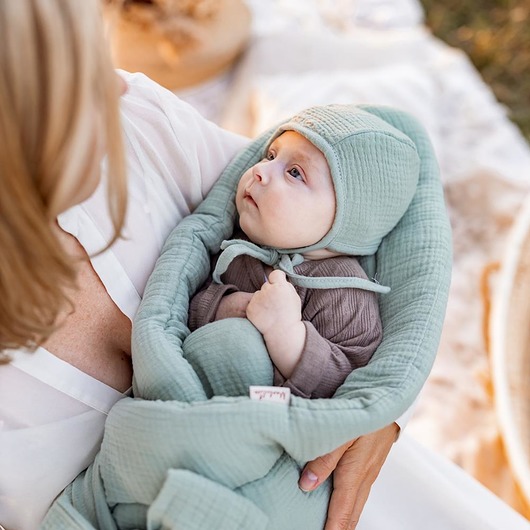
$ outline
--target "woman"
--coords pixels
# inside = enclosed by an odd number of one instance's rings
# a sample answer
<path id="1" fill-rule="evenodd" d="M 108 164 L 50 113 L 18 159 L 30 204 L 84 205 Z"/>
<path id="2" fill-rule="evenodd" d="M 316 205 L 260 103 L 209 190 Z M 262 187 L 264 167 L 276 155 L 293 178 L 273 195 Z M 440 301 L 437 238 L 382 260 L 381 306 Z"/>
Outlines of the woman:
<path id="1" fill-rule="evenodd" d="M 201 201 L 229 160 L 245 143 L 244 139 L 220 130 L 143 76 L 125 75 L 128 89 L 121 102 L 121 124 L 118 115 L 118 98 L 124 84 L 115 77 L 103 43 L 96 0 L 0 0 L 0 174 L 2 190 L 0 197 L 0 348 L 4 356 L 0 372 L 0 523 L 8 530 L 36 529 L 54 497 L 94 458 L 100 444 L 106 413 L 128 391 L 131 382 L 130 347 L 131 320 L 139 304 L 144 286 L 169 230 Z M 465 510 L 486 498 L 491 510 L 480 519 L 472 510 L 463 528 L 479 528 L 484 520 L 493 521 L 496 514 L 511 528 L 523 527 L 521 520 L 481 490 L 468 503 L 456 494 L 449 507 L 436 505 L 437 496 L 426 497 L 419 474 L 433 480 L 435 469 L 431 455 L 425 456 L 409 443 L 388 464 L 367 507 L 366 528 L 388 528 L 380 517 L 392 517 L 397 527 L 410 528 L 409 519 L 398 520 L 411 506 L 403 506 L 399 490 L 418 495 L 411 498 L 422 510 L 417 528 L 425 527 L 425 514 L 445 524 L 459 499 Z M 397 434 L 396 424 L 361 438 L 308 465 L 299 485 L 304 489 L 316 488 L 334 469 L 334 492 L 328 516 L 328 530 L 354 527 L 373 483 Z M 449 493 L 462 492 L 452 484 L 470 485 L 459 475 L 446 486 Z M 418 471 L 407 475 L 400 465 Z"/>
<path id="2" fill-rule="evenodd" d="M 2 258 L 0 262 L 0 349 L 3 354 L 0 375 L 0 524 L 7 529 L 35 529 L 55 496 L 92 461 L 101 440 L 106 413 L 127 392 L 131 384 L 130 341 L 131 324 L 146 281 L 169 230 L 201 201 L 232 156 L 247 140 L 219 129 L 143 76 L 127 76 L 128 92 L 122 100 L 122 123 L 118 111 L 118 99 L 126 84 L 112 70 L 100 25 L 97 0 L 23 0 L 19 2 L 0 1 L 0 65 L 3 80 L 0 84 L 0 160 L 2 192 L 0 196 Z M 378 455 L 375 466 L 378 470 L 395 436 L 395 425 L 379 434 L 357 440 L 353 447 L 362 455 L 377 439 Z M 362 467 L 373 468 L 365 457 L 357 473 L 343 473 L 344 486 L 337 485 L 336 505 L 351 510 L 349 499 L 359 486 L 357 477 L 363 474 Z M 331 472 L 346 446 L 332 457 L 315 463 L 303 486 L 309 489 Z M 128 181 L 126 189 L 123 143 L 125 147 Z"/>

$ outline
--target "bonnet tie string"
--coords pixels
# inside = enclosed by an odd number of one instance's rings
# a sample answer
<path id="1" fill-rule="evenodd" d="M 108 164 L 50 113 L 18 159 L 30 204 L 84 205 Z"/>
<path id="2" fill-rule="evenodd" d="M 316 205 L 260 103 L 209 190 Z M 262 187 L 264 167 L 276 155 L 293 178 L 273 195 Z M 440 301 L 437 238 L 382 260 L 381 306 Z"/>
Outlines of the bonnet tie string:
<path id="1" fill-rule="evenodd" d="M 304 259 L 302 255 L 297 253 L 290 254 L 286 253 L 281 253 L 272 248 L 263 248 L 249 241 L 238 239 L 222 241 L 221 251 L 212 276 L 214 281 L 219 284 L 223 284 L 221 277 L 226 271 L 233 260 L 240 255 L 248 255 L 275 269 L 282 270 L 293 284 L 301 287 L 313 289 L 348 288 L 356 288 L 379 293 L 386 293 L 390 291 L 390 287 L 384 286 L 376 282 L 357 277 L 312 277 L 300 275 L 294 272 L 294 267 L 302 263 Z"/>

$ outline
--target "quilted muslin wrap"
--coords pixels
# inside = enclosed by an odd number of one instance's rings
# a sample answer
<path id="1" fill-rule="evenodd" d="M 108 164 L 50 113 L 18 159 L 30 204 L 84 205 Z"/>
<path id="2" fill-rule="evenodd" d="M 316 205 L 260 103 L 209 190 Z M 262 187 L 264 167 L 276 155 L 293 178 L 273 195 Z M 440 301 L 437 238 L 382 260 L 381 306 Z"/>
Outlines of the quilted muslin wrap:
<path id="1" fill-rule="evenodd" d="M 251 400 L 248 396 L 248 384 L 272 385 L 272 366 L 260 333 L 245 319 L 227 319 L 209 324 L 191 334 L 187 326 L 188 301 L 210 273 L 210 254 L 218 252 L 221 242 L 231 235 L 236 215 L 234 199 L 240 173 L 260 159 L 271 132 L 259 137 L 232 162 L 203 203 L 171 233 L 149 281 L 133 329 L 134 398 L 125 398 L 115 405 L 108 416 L 102 446 L 93 464 L 56 499 L 43 524 L 43 529 L 122 529 L 235 530 L 321 529 L 324 525 L 331 487 L 329 481 L 312 493 L 301 492 L 296 485 L 304 462 L 330 451 L 351 439 L 390 424 L 411 405 L 425 381 L 435 358 L 447 300 L 451 265 L 451 240 L 438 169 L 430 142 L 420 124 L 406 113 L 383 107 L 361 107 L 389 123 L 414 141 L 420 158 L 420 177 L 414 198 L 397 226 L 384 238 L 375 255 L 360 259 L 368 274 L 393 289 L 379 299 L 385 338 L 367 366 L 354 370 L 332 399 L 308 400 L 293 396 L 289 405 Z"/>

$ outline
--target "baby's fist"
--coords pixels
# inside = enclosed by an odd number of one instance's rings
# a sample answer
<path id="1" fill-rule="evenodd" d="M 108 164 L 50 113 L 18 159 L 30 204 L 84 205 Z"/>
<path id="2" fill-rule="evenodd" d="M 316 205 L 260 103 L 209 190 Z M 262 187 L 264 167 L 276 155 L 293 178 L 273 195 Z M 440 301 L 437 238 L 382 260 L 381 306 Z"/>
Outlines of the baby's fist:
<path id="1" fill-rule="evenodd" d="M 287 327 L 301 320 L 301 301 L 293 285 L 288 281 L 284 272 L 279 270 L 274 270 L 270 274 L 266 283 L 262 285 L 261 289 L 254 294 L 247 308 L 247 317 L 256 327 L 263 334 L 278 331 L 283 327 Z"/>

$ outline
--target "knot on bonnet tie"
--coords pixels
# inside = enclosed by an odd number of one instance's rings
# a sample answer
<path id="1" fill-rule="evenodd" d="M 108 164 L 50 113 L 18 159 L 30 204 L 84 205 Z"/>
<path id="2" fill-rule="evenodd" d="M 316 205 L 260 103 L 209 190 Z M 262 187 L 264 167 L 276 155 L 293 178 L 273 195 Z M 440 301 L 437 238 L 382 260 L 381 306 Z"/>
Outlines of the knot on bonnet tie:
<path id="1" fill-rule="evenodd" d="M 304 262 L 304 257 L 298 253 L 289 254 L 280 252 L 272 248 L 263 248 L 249 241 L 237 239 L 223 241 L 221 245 L 221 251 L 212 276 L 215 283 L 222 284 L 221 276 L 225 273 L 231 262 L 240 255 L 248 255 L 275 269 L 285 272 L 292 284 L 301 287 L 313 289 L 356 288 L 379 293 L 389 293 L 390 288 L 369 280 L 357 277 L 311 277 L 299 275 L 294 272 L 294 267 Z"/>

